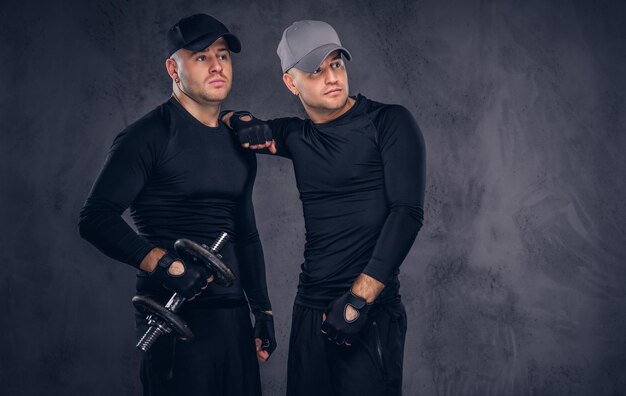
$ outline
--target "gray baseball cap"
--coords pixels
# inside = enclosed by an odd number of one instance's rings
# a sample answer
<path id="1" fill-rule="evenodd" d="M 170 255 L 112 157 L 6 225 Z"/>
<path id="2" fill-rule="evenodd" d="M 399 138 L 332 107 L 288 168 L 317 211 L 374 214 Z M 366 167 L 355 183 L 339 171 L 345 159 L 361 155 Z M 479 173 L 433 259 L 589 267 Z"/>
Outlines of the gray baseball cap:
<path id="1" fill-rule="evenodd" d="M 295 21 L 293 24 L 284 30 L 282 37 L 277 49 L 277 53 L 281 61 L 282 72 L 286 72 L 293 67 L 308 73 L 314 72 L 328 55 L 335 50 L 340 50 L 347 60 L 351 60 L 351 55 L 349 51 L 343 47 L 335 30 L 327 22 L 309 20 Z"/>

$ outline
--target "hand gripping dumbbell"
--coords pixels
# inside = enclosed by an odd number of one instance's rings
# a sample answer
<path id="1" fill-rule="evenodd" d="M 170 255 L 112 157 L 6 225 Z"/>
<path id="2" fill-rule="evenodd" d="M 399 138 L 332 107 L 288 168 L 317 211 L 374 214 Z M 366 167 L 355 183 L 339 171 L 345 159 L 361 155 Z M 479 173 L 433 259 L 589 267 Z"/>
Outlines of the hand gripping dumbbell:
<path id="1" fill-rule="evenodd" d="M 193 334 L 186 324 L 176 313 L 187 299 L 175 292 L 164 307 L 149 296 L 133 296 L 132 303 L 139 311 L 147 314 L 147 320 L 149 327 L 136 346 L 141 350 L 147 352 L 157 339 L 164 334 L 172 333 L 178 338 L 184 341 L 189 341 L 193 339 Z M 219 252 L 228 240 L 228 233 L 222 232 L 210 247 L 203 244 L 199 244 L 187 239 L 178 239 L 175 243 L 174 248 L 184 261 L 195 261 L 207 266 L 214 279 L 212 283 L 225 287 L 229 287 L 233 284 L 235 277 L 231 270 L 222 262 Z"/>

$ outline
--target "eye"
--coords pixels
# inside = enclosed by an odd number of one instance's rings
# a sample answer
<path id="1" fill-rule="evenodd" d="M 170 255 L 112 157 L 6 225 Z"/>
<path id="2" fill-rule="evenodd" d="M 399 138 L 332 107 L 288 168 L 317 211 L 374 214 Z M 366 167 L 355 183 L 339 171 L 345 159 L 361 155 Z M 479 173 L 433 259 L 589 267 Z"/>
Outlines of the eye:
<path id="1" fill-rule="evenodd" d="M 343 65 L 344 64 L 340 61 L 334 63 L 332 63 L 331 66 L 332 67 L 335 69 L 338 69 L 342 67 Z"/>
<path id="2" fill-rule="evenodd" d="M 202 62 L 206 60 L 206 56 L 202 55 L 200 57 L 199 55 L 196 59 L 196 61 Z"/>
<path id="3" fill-rule="evenodd" d="M 218 55 L 218 59 L 222 61 L 224 61 L 228 59 L 228 54 L 220 54 L 222 55 Z"/>
<path id="4" fill-rule="evenodd" d="M 312 74 L 317 74 L 321 73 L 321 68 L 318 67 Z"/>

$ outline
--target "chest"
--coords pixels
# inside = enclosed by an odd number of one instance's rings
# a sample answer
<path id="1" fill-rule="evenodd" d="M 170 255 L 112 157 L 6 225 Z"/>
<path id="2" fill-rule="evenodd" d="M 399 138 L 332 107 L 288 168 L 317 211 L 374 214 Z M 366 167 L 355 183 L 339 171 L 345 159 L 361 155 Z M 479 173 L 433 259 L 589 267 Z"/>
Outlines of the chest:
<path id="1" fill-rule="evenodd" d="M 173 134 L 162 158 L 159 162 L 153 178 L 154 184 L 164 191 L 187 198 L 194 199 L 213 198 L 237 199 L 243 194 L 250 170 L 250 154 L 244 153 L 232 136 L 225 131 L 193 133 L 186 131 Z"/>
<path id="2" fill-rule="evenodd" d="M 330 129 L 319 129 L 307 124 L 299 133 L 291 133 L 286 142 L 291 152 L 298 186 L 301 192 L 313 190 L 332 191 L 349 189 L 356 185 L 365 185 L 379 182 L 382 178 L 382 162 L 376 139 L 376 131 L 373 125 L 366 119 L 346 125 Z"/>

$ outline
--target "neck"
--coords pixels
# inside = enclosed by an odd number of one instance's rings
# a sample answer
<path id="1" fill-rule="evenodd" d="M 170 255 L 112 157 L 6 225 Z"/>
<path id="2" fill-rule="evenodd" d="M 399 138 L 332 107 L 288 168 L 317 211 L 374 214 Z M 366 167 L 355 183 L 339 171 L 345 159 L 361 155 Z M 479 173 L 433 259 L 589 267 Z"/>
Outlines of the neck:
<path id="1" fill-rule="evenodd" d="M 346 102 L 341 108 L 331 110 L 319 108 L 309 107 L 306 103 L 302 102 L 304 106 L 306 112 L 309 117 L 313 123 L 318 124 L 322 124 L 330 122 L 338 118 L 342 115 L 346 113 L 355 104 L 355 100 L 349 96 Z"/>
<path id="2" fill-rule="evenodd" d="M 179 87 L 174 86 L 172 96 L 195 118 L 200 122 L 210 127 L 218 127 L 218 120 L 221 102 L 211 103 L 200 103 L 177 88 Z"/>

